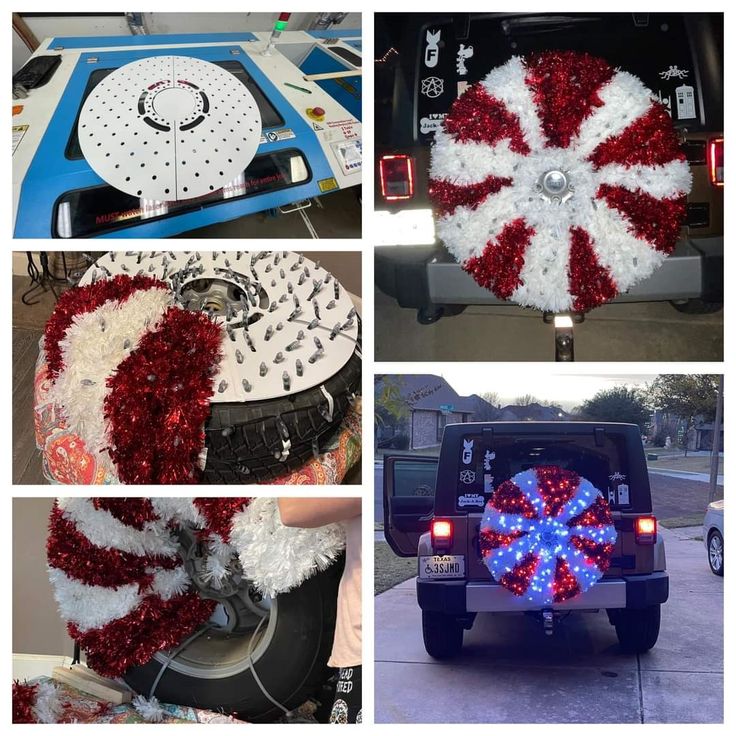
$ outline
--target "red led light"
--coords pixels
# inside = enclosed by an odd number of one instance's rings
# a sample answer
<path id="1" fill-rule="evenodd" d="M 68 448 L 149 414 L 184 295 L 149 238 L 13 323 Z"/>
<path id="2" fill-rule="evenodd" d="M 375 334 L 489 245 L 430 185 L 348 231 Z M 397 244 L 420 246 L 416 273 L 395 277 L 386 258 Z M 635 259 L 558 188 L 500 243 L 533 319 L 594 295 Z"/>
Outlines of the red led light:
<path id="1" fill-rule="evenodd" d="M 708 144 L 708 164 L 710 180 L 713 186 L 720 187 L 724 187 L 724 165 L 723 138 L 716 138 L 710 140 Z"/>
<path id="2" fill-rule="evenodd" d="M 644 517 L 639 517 L 635 520 L 634 529 L 636 542 L 639 544 L 653 544 L 656 542 L 657 530 L 657 522 L 655 517 L 651 516 Z"/>
<path id="3" fill-rule="evenodd" d="M 411 199 L 414 195 L 414 158 L 405 154 L 383 155 L 379 162 L 379 171 L 382 196 L 388 201 Z"/>
<path id="4" fill-rule="evenodd" d="M 290 17 L 291 13 L 280 13 L 278 19 L 280 21 L 288 21 Z"/>
<path id="5" fill-rule="evenodd" d="M 450 521 L 444 520 L 435 520 L 432 524 L 432 536 L 436 539 L 450 539 L 452 536 L 452 525 Z"/>

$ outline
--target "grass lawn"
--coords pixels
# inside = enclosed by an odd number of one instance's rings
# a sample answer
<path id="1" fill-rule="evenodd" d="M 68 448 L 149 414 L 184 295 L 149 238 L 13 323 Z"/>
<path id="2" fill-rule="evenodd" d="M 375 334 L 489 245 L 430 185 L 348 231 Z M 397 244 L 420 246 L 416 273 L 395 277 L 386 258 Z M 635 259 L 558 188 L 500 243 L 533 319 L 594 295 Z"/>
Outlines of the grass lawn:
<path id="1" fill-rule="evenodd" d="M 408 579 L 417 576 L 417 557 L 405 558 L 396 556 L 386 542 L 379 541 L 375 543 L 375 557 L 374 596 Z"/>
<path id="2" fill-rule="evenodd" d="M 702 526 L 704 515 L 703 513 L 662 519 L 658 520 L 659 525 L 669 529 L 697 526 Z"/>
<path id="3" fill-rule="evenodd" d="M 700 473 L 710 473 L 710 457 L 706 456 L 689 456 L 687 457 L 662 457 L 656 461 L 648 461 L 648 467 L 655 469 L 677 470 Z M 723 458 L 719 458 L 719 468 L 718 473 L 723 475 Z"/>

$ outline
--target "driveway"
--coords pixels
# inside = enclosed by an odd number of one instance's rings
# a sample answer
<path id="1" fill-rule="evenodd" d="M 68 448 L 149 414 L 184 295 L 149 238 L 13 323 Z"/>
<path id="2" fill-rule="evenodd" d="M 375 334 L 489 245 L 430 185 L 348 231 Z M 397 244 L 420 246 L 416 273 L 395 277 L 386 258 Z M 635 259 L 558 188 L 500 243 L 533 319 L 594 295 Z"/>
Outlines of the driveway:
<path id="1" fill-rule="evenodd" d="M 694 529 L 663 530 L 670 576 L 670 600 L 663 606 L 662 627 L 658 644 L 648 655 L 622 655 L 605 613 L 571 615 L 558 625 L 554 637 L 545 637 L 537 623 L 529 617 L 479 614 L 472 630 L 465 633 L 465 644 L 461 656 L 447 664 L 434 661 L 425 653 L 422 642 L 420 610 L 417 606 L 413 579 L 375 597 L 375 719 L 377 723 L 525 723 L 584 722 L 588 723 L 723 722 L 723 580 L 710 573 L 703 544 L 690 538 L 701 531 Z"/>

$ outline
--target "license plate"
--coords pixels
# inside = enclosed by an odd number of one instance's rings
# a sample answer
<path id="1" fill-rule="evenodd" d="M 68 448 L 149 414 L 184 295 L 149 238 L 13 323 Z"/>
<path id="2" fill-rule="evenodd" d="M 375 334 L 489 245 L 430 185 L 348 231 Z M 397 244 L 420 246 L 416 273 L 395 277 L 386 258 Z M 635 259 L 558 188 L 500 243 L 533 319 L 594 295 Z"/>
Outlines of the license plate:
<path id="1" fill-rule="evenodd" d="M 432 579 L 439 578 L 459 578 L 464 577 L 465 573 L 464 555 L 446 555 L 444 556 L 436 555 L 434 556 L 421 556 L 419 559 L 419 577 Z"/>

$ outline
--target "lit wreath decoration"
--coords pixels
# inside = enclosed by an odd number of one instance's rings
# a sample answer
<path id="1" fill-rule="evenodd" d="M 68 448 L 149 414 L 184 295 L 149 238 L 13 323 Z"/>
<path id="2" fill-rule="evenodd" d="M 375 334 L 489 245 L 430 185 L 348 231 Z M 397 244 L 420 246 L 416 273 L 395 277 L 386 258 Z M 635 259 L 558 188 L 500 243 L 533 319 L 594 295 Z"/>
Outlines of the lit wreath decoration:
<path id="1" fill-rule="evenodd" d="M 554 466 L 541 466 L 517 474 L 500 484 L 485 507 L 480 528 L 480 549 L 486 565 L 494 579 L 516 596 L 522 597 L 536 605 L 549 605 L 570 599 L 590 589 L 609 567 L 617 535 L 608 503 L 597 488 L 574 472 Z"/>
<path id="2" fill-rule="evenodd" d="M 157 651 L 174 648 L 211 617 L 217 602 L 199 596 L 184 565 L 175 533 L 182 525 L 197 531 L 198 540 L 205 545 L 204 575 L 214 589 L 230 574 L 235 564 L 260 593 L 273 597 L 294 588 L 319 571 L 327 568 L 344 548 L 344 528 L 337 523 L 316 529 L 289 528 L 281 525 L 276 499 L 268 498 L 59 498 L 51 512 L 47 550 L 49 575 L 62 618 L 67 622 L 68 633 L 85 652 L 88 666 L 105 677 L 119 677 L 131 667 L 147 663 Z"/>
<path id="3" fill-rule="evenodd" d="M 455 101 L 435 137 L 430 170 L 430 193 L 436 212 L 438 236 L 461 265 L 479 283 L 500 298 L 549 312 L 586 311 L 607 301 L 651 275 L 674 248 L 685 214 L 686 197 L 693 181 L 667 110 L 638 78 L 588 54 L 560 50 L 517 57 L 491 71 L 481 83 L 471 86 Z"/>
<path id="4" fill-rule="evenodd" d="M 51 384 L 50 397 L 61 410 L 66 428 L 78 436 L 108 474 L 127 484 L 156 483 L 197 483 L 200 471 L 200 454 L 205 443 L 204 424 L 208 416 L 214 376 L 220 360 L 223 329 L 201 313 L 190 312 L 176 305 L 170 287 L 160 280 L 144 276 L 119 276 L 67 291 L 60 298 L 45 330 L 43 348 Z"/>

